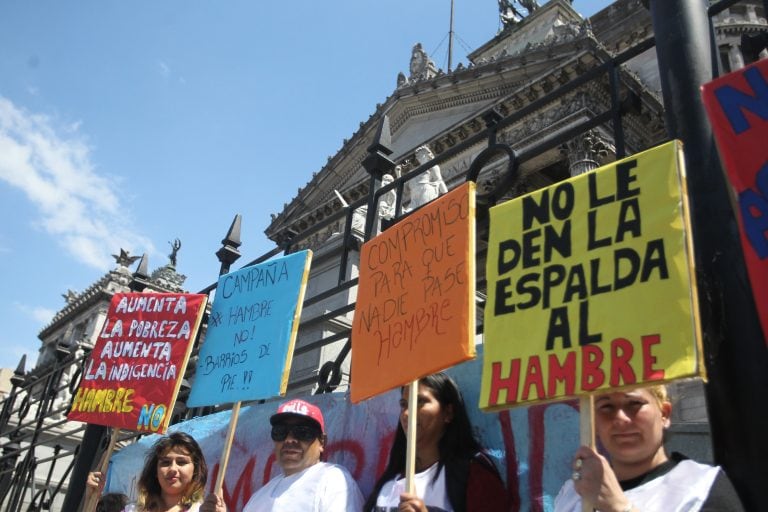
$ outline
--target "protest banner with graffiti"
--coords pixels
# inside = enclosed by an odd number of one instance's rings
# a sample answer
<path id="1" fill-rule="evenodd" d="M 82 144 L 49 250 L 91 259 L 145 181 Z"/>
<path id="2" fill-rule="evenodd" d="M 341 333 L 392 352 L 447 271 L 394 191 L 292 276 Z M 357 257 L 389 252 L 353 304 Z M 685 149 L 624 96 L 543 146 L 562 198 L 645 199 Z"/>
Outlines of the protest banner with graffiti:
<path id="1" fill-rule="evenodd" d="M 72 401 L 68 419 L 124 429 L 164 433 L 167 428 L 193 343 L 208 299 L 205 295 L 162 293 L 117 293 L 111 300 L 107 316 L 93 349 L 83 369 L 81 381 Z"/>
<path id="2" fill-rule="evenodd" d="M 286 389 L 298 324 L 312 256 L 311 251 L 305 250 L 226 274 L 219 278 L 205 339 L 201 348 L 195 378 L 187 403 L 190 408 L 246 400 L 265 399 L 284 394 Z"/>
<path id="3" fill-rule="evenodd" d="M 742 246 L 753 293 L 766 343 L 768 343 L 768 144 L 768 60 L 764 59 L 721 77 L 702 86 L 703 99 L 713 130 L 720 155 L 735 195 L 736 215 L 739 224 Z"/>
<path id="4" fill-rule="evenodd" d="M 570 476 L 570 463 L 573 452 L 578 446 L 578 410 L 575 403 L 567 402 L 501 411 L 490 414 L 481 412 L 477 407 L 479 392 L 480 359 L 475 359 L 448 369 L 463 393 L 474 431 L 493 460 L 506 483 L 512 510 L 539 512 L 551 509 L 552 502 L 564 480 Z M 358 483 L 363 494 L 367 496 L 387 463 L 400 411 L 400 390 L 395 390 L 352 405 L 344 392 L 301 397 L 321 407 L 324 415 L 328 438 L 324 452 L 325 460 L 345 466 Z M 240 511 L 252 494 L 281 471 L 275 460 L 274 445 L 270 437 L 270 418 L 280 401 L 261 403 L 242 408 L 222 495 L 229 511 Z M 206 493 L 211 492 L 218 475 L 230 410 L 172 425 L 168 431 L 182 431 L 191 435 L 199 442 L 208 464 L 209 472 Z M 135 484 L 142 469 L 146 451 L 157 440 L 157 436 L 146 436 L 137 443 L 123 448 L 112 458 L 105 492 L 120 492 L 136 498 Z"/>
<path id="5" fill-rule="evenodd" d="M 414 212 L 363 245 L 360 257 L 359 285 L 352 330 L 352 374 L 351 400 L 356 402 L 408 383 L 421 377 L 474 357 L 475 309 L 475 184 L 470 182 L 458 187 Z"/>
<path id="6" fill-rule="evenodd" d="M 703 371 L 695 287 L 681 146 L 675 141 L 494 207 L 491 212 L 487 268 L 488 298 L 485 310 L 485 345 L 480 407 L 488 410 L 586 395 L 608 388 L 619 388 L 698 375 Z"/>

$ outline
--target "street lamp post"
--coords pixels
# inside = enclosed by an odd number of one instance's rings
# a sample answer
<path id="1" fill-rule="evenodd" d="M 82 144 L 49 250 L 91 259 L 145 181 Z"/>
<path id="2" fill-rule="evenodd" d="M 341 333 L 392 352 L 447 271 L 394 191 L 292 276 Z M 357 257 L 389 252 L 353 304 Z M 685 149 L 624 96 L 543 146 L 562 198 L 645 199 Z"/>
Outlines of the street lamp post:
<path id="1" fill-rule="evenodd" d="M 709 382 L 705 386 L 715 459 L 725 469 L 737 488 L 747 510 L 757 510 L 768 501 L 768 465 L 768 444 L 763 439 L 768 429 L 768 415 L 764 412 L 768 397 L 768 355 L 750 290 L 734 214 L 729 199 L 729 186 L 722 170 L 711 128 L 701 99 L 700 86 L 713 79 L 713 43 L 709 26 L 706 0 L 650 0 L 650 6 L 656 42 L 656 48 L 669 136 L 683 140 L 692 218 L 703 341 Z"/>

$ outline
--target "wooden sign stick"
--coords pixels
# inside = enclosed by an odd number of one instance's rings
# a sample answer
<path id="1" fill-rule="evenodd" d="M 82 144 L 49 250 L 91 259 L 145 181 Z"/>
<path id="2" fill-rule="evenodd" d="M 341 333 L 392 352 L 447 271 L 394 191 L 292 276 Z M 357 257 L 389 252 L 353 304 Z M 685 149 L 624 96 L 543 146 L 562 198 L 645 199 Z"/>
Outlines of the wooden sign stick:
<path id="1" fill-rule="evenodd" d="M 110 458 L 116 444 L 120 429 L 113 427 L 111 437 L 105 452 L 94 470 L 100 472 L 103 478 L 105 478 Z M 94 512 L 101 496 L 101 492 L 88 492 L 87 489 L 83 512 Z"/>
<path id="2" fill-rule="evenodd" d="M 405 491 L 410 494 L 415 494 L 415 473 L 417 426 L 418 396 L 418 389 L 419 381 L 415 379 L 408 387 L 408 422 L 406 434 L 407 442 L 405 468 L 406 487 Z"/>
<path id="3" fill-rule="evenodd" d="M 235 431 L 238 419 L 241 402 L 237 401 L 234 405 L 231 411 L 230 421 L 226 437 L 224 446 L 223 446 L 219 469 L 214 489 L 214 494 L 221 497 L 221 492 L 230 454 Z"/>
<path id="4" fill-rule="evenodd" d="M 579 416 L 580 422 L 580 444 L 595 449 L 594 418 L 594 397 L 590 395 L 585 397 L 580 397 L 580 412 Z M 592 503 L 582 500 L 582 512 L 592 512 L 594 508 Z"/>

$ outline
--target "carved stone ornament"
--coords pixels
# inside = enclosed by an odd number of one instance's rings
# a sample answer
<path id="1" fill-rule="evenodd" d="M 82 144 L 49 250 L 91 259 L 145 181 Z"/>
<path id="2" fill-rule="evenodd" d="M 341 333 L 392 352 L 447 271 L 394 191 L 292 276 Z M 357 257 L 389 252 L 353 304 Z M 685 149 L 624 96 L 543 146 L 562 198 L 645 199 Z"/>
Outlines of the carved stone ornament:
<path id="1" fill-rule="evenodd" d="M 561 151 L 568 157 L 569 163 L 569 168 L 571 176 L 575 176 L 586 173 L 599 167 L 601 160 L 608 154 L 610 147 L 608 143 L 602 135 L 595 130 L 591 130 L 572 139 L 561 147 Z"/>
<path id="2" fill-rule="evenodd" d="M 397 83 L 398 87 L 408 86 L 420 81 L 432 79 L 440 74 L 434 62 L 429 57 L 422 47 L 421 43 L 416 43 L 412 50 L 409 69 L 410 73 L 407 80 L 402 73 L 398 75 L 398 79 Z"/>
<path id="3" fill-rule="evenodd" d="M 499 12 L 500 21 L 505 28 L 523 20 L 524 15 L 513 5 L 516 3 L 526 10 L 528 15 L 532 14 L 533 11 L 540 7 L 536 0 L 519 0 L 515 2 L 510 0 L 498 0 Z"/>
<path id="4" fill-rule="evenodd" d="M 390 220 L 394 218 L 395 214 L 395 209 L 397 197 L 397 194 L 395 190 L 391 190 L 380 196 L 377 212 L 380 221 L 383 220 Z M 388 185 L 394 181 L 394 177 L 390 174 L 385 174 L 382 178 L 382 186 Z"/>
<path id="5" fill-rule="evenodd" d="M 124 267 L 128 267 L 140 258 L 140 256 L 130 256 L 130 252 L 121 248 L 119 255 L 112 255 L 118 265 Z"/>
<path id="6" fill-rule="evenodd" d="M 186 276 L 178 273 L 173 265 L 169 264 L 152 271 L 151 280 L 164 289 L 174 292 L 182 292 L 183 290 L 182 286 L 186 279 Z"/>
<path id="7" fill-rule="evenodd" d="M 413 48 L 410 64 L 410 77 L 413 78 L 423 75 L 427 69 L 428 57 L 426 53 L 423 49 L 421 43 L 417 43 Z"/>
<path id="8" fill-rule="evenodd" d="M 65 294 L 62 294 L 62 296 L 65 300 L 67 304 L 71 304 L 72 303 L 76 300 L 78 296 L 77 292 L 74 291 L 70 289 L 68 289 Z"/>

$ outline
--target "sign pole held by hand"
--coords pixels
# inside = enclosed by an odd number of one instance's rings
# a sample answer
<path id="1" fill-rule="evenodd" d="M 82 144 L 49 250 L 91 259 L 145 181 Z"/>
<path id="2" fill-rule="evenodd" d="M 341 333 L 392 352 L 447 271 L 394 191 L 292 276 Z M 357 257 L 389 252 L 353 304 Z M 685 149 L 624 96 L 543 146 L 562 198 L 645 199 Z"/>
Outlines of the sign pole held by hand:
<path id="1" fill-rule="evenodd" d="M 235 433 L 242 401 L 263 399 L 285 395 L 311 262 L 312 251 L 304 250 L 224 274 L 219 277 L 216 297 L 211 310 L 205 343 L 201 346 L 197 373 L 187 401 L 187 407 L 209 406 L 224 403 L 232 403 L 231 416 L 219 464 L 219 468 L 213 492 L 222 498 L 222 490 Z M 219 361 L 225 356 L 232 359 L 232 364 L 208 369 L 208 361 Z M 237 353 L 231 354 L 232 343 L 240 347 Z"/>
<path id="2" fill-rule="evenodd" d="M 219 469 L 214 489 L 214 494 L 221 497 L 221 492 L 227 467 L 237 423 L 238 419 L 241 402 L 237 401 L 234 405 L 231 411 L 230 421 L 226 437 L 224 446 L 223 446 Z"/>
<path id="3" fill-rule="evenodd" d="M 118 428 L 113 428 L 110 440 L 105 452 L 99 462 L 95 470 L 101 473 L 103 479 L 105 478 L 109 460 L 115 447 L 120 429 Z M 101 496 L 100 497 L 100 491 L 89 492 L 87 493 L 83 510 L 85 512 L 94 512 Z"/>
<path id="4" fill-rule="evenodd" d="M 418 394 L 419 380 L 414 380 L 408 386 L 408 420 L 406 436 L 407 442 L 405 469 L 406 486 L 405 491 L 410 494 L 415 494 L 415 473 L 417 426 Z"/>
<path id="5" fill-rule="evenodd" d="M 591 395 L 580 397 L 580 412 L 579 416 L 580 426 L 580 444 L 589 447 L 594 450 L 595 446 L 594 421 L 594 397 Z M 592 512 L 594 509 L 593 504 L 585 500 L 582 500 L 582 512 Z"/>

